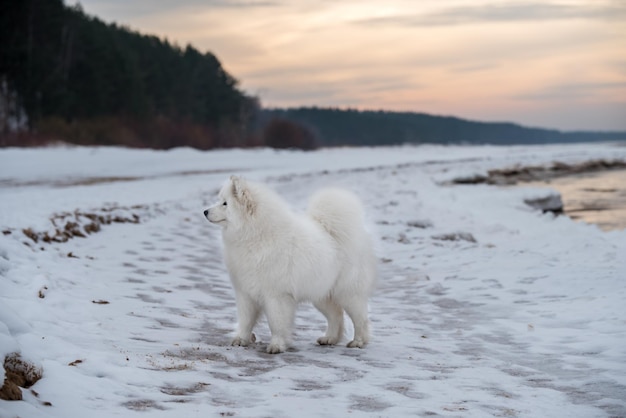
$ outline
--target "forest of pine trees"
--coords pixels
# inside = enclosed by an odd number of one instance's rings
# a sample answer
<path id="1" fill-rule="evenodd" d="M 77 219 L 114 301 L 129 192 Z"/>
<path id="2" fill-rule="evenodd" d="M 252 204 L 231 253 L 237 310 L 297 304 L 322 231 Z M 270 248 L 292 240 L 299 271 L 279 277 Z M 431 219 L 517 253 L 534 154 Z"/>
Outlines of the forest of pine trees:
<path id="1" fill-rule="evenodd" d="M 80 6 L 68 7 L 60 0 L 22 0 L 4 2 L 0 10 L 0 104 L 4 109 L 0 114 L 0 131 L 5 141 L 32 140 L 34 136 L 44 140 L 56 139 L 81 144 L 119 144 L 160 148 L 184 145 L 205 149 L 221 146 L 244 146 L 248 141 L 259 105 L 255 98 L 247 96 L 237 88 L 237 80 L 225 71 L 216 57 L 210 53 L 202 53 L 191 46 L 180 47 L 153 36 L 142 35 L 127 28 L 105 23 L 84 13 Z M 20 124 L 16 121 L 22 113 L 28 118 Z"/>

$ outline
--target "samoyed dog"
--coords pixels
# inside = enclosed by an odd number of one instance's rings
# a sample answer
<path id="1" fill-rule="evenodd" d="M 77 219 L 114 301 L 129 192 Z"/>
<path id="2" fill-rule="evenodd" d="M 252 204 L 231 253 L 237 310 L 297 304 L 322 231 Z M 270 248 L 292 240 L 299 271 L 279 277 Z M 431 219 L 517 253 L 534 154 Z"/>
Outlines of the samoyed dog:
<path id="1" fill-rule="evenodd" d="M 371 240 L 364 227 L 362 204 L 352 193 L 339 189 L 324 189 L 312 196 L 306 215 L 294 213 L 283 199 L 264 185 L 249 181 L 233 175 L 220 190 L 218 203 L 203 212 L 209 221 L 222 227 L 225 261 L 236 296 L 238 328 L 231 345 L 246 346 L 255 341 L 253 330 L 261 314 L 265 314 L 271 331 L 271 340 L 266 352 L 273 354 L 283 352 L 290 346 L 296 308 L 299 302 L 309 301 L 323 313 L 328 323 L 326 333 L 316 341 L 321 345 L 335 345 L 342 339 L 344 328 L 344 309 L 354 324 L 354 336 L 347 346 L 363 348 L 369 340 L 368 299 L 375 286 L 377 272 L 376 261 Z"/>

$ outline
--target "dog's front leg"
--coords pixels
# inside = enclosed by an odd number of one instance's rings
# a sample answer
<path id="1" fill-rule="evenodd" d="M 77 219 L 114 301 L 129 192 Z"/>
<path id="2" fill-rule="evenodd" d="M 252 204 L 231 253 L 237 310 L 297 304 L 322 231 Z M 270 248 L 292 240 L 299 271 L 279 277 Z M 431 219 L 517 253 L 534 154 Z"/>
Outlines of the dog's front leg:
<path id="1" fill-rule="evenodd" d="M 271 341 L 267 349 L 267 353 L 274 354 L 284 352 L 288 347 L 291 341 L 291 337 L 296 306 L 295 300 L 291 297 L 283 294 L 282 296 L 269 298 L 266 302 L 265 307 L 265 313 L 267 317 L 272 336 Z"/>
<path id="2" fill-rule="evenodd" d="M 238 328 L 236 337 L 232 341 L 231 345 L 236 346 L 248 346 L 250 343 L 255 341 L 255 337 L 252 331 L 258 320 L 261 311 L 258 303 L 248 295 L 242 292 L 238 291 L 236 293 L 236 300 L 238 316 Z"/>

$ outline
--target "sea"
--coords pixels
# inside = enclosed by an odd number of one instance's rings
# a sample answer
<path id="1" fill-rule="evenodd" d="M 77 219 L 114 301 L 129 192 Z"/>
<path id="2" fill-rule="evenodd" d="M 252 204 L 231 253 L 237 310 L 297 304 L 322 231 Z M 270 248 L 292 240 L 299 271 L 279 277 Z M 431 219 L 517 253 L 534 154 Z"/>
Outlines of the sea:
<path id="1" fill-rule="evenodd" d="M 599 172 L 572 175 L 554 179 L 534 182 L 523 184 L 539 187 L 549 187 L 558 191 L 561 195 L 565 214 L 575 220 L 598 225 L 601 229 L 606 231 L 626 229 L 626 170 L 612 170 Z"/>

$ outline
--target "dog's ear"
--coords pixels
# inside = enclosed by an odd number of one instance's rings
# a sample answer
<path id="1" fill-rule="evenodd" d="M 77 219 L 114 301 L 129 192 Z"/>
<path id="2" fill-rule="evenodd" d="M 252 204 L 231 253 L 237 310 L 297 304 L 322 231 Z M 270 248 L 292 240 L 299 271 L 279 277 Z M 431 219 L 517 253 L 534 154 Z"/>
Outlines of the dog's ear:
<path id="1" fill-rule="evenodd" d="M 255 211 L 256 205 L 253 199 L 247 183 L 244 179 L 238 176 L 230 176 L 230 178 L 232 189 L 232 193 L 235 198 L 245 209 L 248 214 L 253 215 Z"/>
<path id="2" fill-rule="evenodd" d="M 239 176 L 231 175 L 230 178 L 231 187 L 232 195 L 238 199 L 239 197 L 243 192 L 247 185 L 245 184 L 245 180 Z"/>

